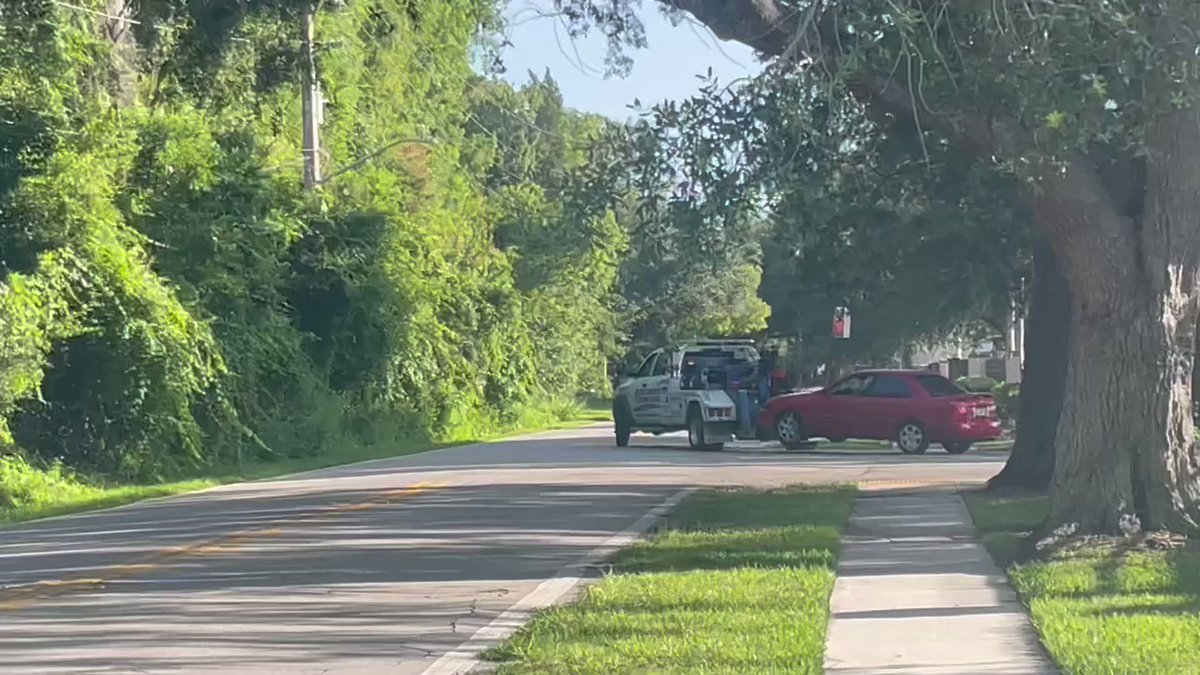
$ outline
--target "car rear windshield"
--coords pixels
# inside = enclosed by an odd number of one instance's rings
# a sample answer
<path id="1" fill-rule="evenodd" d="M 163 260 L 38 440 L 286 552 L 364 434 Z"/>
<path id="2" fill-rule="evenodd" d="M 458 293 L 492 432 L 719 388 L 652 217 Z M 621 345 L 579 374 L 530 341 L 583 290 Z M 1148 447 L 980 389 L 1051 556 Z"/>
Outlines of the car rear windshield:
<path id="1" fill-rule="evenodd" d="M 963 390 L 948 379 L 939 375 L 917 375 L 916 378 L 922 387 L 930 396 L 939 397 L 943 397 L 952 396 L 964 393 Z"/>

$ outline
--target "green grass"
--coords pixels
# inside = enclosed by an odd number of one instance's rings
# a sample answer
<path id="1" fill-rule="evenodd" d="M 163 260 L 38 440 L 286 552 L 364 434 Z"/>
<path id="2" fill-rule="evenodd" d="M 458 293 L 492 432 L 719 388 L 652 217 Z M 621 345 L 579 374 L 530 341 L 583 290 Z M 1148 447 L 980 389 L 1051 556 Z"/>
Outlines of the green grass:
<path id="1" fill-rule="evenodd" d="M 477 429 L 474 438 L 460 429 L 443 443 L 404 442 L 372 445 L 337 445 L 321 455 L 245 462 L 240 466 L 216 466 L 200 472 L 193 479 L 149 484 L 115 484 L 80 476 L 59 465 L 43 468 L 33 466 L 18 456 L 0 456 L 0 527 L 36 519 L 113 507 L 153 498 L 183 494 L 224 484 L 263 479 L 364 461 L 416 454 L 436 449 L 497 440 L 513 435 L 534 431 L 573 428 L 610 419 L 610 412 L 593 408 L 581 408 L 556 404 L 532 406 L 512 423 Z"/>
<path id="2" fill-rule="evenodd" d="M 833 587 L 839 534 L 849 515 L 854 495 L 853 488 L 797 488 L 767 492 L 747 491 L 699 493 L 684 503 L 657 537 L 624 550 L 614 562 L 614 573 L 589 588 L 580 603 L 546 610 L 504 644 L 484 656 L 499 663 L 500 673 L 757 673 L 761 672 L 822 673 L 829 596 Z"/>
<path id="3" fill-rule="evenodd" d="M 1004 545 L 999 550 L 998 561 L 1007 565 L 1011 581 L 1029 607 L 1032 619 L 1051 655 L 1066 673 L 1091 674 L 1176 673 L 1200 673 L 1200 551 L 1114 553 L 1109 550 L 1085 550 L 1052 559 L 1010 563 L 1021 558 Z M 1048 500 L 1040 495 L 997 499 L 974 493 L 966 498 L 978 526 L 986 537 L 1005 537 L 1019 542 L 1021 534 L 1040 524 L 1048 509 Z"/>

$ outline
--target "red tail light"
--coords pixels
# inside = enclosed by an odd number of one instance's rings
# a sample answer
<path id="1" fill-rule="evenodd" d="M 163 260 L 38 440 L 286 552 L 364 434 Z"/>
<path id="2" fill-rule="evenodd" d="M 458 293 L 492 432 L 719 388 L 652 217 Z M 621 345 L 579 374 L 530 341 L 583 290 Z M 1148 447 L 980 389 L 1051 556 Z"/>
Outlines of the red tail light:
<path id="1" fill-rule="evenodd" d="M 976 402 L 961 402 L 955 404 L 955 413 L 958 418 L 968 419 L 983 418 L 993 418 L 996 414 L 996 406 L 989 401 L 978 401 Z"/>

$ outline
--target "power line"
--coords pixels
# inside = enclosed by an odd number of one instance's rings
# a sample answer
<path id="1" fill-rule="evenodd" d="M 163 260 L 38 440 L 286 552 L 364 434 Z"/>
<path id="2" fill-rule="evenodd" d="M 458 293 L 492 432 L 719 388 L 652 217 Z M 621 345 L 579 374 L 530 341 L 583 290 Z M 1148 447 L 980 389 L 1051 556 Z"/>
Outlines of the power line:
<path id="1" fill-rule="evenodd" d="M 112 15 L 96 10 L 68 3 L 61 0 L 51 0 L 52 4 L 109 19 L 126 22 L 135 25 L 141 25 L 141 22 L 127 17 Z"/>
<path id="2" fill-rule="evenodd" d="M 402 137 L 392 141 L 381 147 L 361 157 L 349 165 L 331 173 L 319 181 L 318 184 L 322 185 L 343 174 L 356 170 L 364 165 L 371 160 L 397 145 L 408 143 L 427 145 L 432 145 L 436 144 L 436 140 L 427 138 L 415 137 Z"/>

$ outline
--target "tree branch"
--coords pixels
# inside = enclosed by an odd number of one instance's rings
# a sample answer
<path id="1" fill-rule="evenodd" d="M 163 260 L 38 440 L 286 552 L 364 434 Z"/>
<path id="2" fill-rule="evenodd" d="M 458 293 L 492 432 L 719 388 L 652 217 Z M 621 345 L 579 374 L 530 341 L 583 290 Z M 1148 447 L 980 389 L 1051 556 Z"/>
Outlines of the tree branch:
<path id="1" fill-rule="evenodd" d="M 787 7 L 774 0 L 658 0 L 666 5 L 690 13 L 723 40 L 740 42 L 768 56 L 781 57 L 793 63 L 801 62 L 806 67 L 820 67 L 831 75 L 837 75 L 839 54 L 829 52 L 830 46 L 840 44 L 837 27 L 822 0 L 814 0 L 803 9 Z M 1032 140 L 1025 137 L 1015 119 L 998 119 L 977 114 L 954 116 L 939 114 L 918 102 L 922 97 L 914 95 L 914 82 L 887 74 L 867 72 L 850 78 L 845 83 L 853 96 L 866 104 L 876 116 L 887 115 L 916 122 L 919 117 L 923 127 L 944 135 L 964 150 L 990 162 L 997 157 L 1010 157 Z"/>
<path id="2" fill-rule="evenodd" d="M 1110 249 L 1127 238 L 1132 229 L 1127 219 L 1118 213 L 1094 163 L 1081 156 L 1069 158 L 1065 166 L 1048 164 L 1040 170 L 1034 196 L 1035 209 L 1042 214 L 1034 222 L 1053 244 L 1064 270 L 1082 295 L 1105 293 L 1095 282 L 1105 277 L 1096 263 L 1119 264 Z M 819 67 L 832 77 L 837 77 L 841 54 L 839 36 L 834 15 L 821 0 L 814 0 L 802 10 L 781 5 L 777 0 L 658 0 L 666 5 L 688 12 L 711 29 L 721 39 L 741 42 L 764 54 L 803 63 L 803 67 Z M 1025 131 L 1017 119 L 963 108 L 950 114 L 933 112 L 916 94 L 911 76 L 868 71 L 851 75 L 844 81 L 851 95 L 863 103 L 876 119 L 894 118 L 942 135 L 956 146 L 986 162 L 1024 157 L 1036 146 L 1032 134 Z M 804 59 L 795 59 L 797 50 Z"/>
<path id="3" fill-rule="evenodd" d="M 689 13 L 706 26 L 721 40 L 739 42 L 770 56 L 782 56 L 796 33 L 803 11 L 785 6 L 774 0 L 658 0 L 667 6 Z"/>

